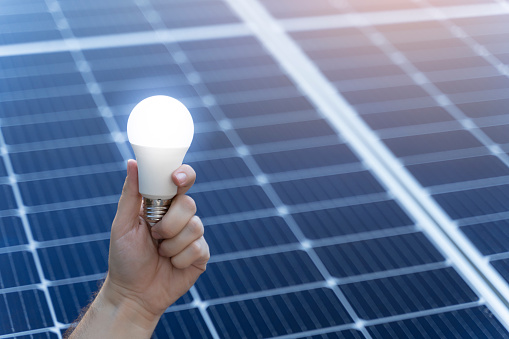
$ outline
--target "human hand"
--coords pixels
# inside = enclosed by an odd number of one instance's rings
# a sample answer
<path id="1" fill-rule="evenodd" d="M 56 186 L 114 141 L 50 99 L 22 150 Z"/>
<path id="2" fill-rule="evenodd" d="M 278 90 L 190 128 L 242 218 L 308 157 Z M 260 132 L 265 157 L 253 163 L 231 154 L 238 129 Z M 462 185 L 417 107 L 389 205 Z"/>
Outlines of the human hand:
<path id="1" fill-rule="evenodd" d="M 191 197 L 184 195 L 194 183 L 196 175 L 193 169 L 187 165 L 183 165 L 172 174 L 172 180 L 179 188 L 167 213 L 162 220 L 151 228 L 142 217 L 142 198 L 138 191 L 138 174 L 136 161 L 130 160 L 128 164 L 128 173 L 118 207 L 117 213 L 112 225 L 109 258 L 109 272 L 100 294 L 111 302 L 127 302 L 149 323 L 157 322 L 166 309 L 190 289 L 198 278 L 205 270 L 210 256 L 208 245 L 203 236 L 204 228 L 200 219 L 196 215 L 196 205 Z"/>

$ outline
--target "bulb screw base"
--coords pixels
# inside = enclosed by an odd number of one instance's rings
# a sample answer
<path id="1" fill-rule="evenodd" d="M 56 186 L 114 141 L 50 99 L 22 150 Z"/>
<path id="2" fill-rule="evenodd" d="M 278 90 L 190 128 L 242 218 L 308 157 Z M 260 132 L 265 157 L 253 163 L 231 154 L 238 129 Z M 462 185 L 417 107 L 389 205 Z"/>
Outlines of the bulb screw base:
<path id="1" fill-rule="evenodd" d="M 172 199 L 152 199 L 143 197 L 143 210 L 144 216 L 148 223 L 152 226 L 162 219 L 168 210 L 171 204 Z"/>

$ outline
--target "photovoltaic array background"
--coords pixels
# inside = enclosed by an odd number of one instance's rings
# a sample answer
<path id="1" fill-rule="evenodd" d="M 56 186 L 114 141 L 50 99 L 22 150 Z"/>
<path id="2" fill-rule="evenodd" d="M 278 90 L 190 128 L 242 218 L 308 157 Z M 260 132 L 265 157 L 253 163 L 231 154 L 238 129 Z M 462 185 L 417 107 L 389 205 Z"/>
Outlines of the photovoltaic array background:
<path id="1" fill-rule="evenodd" d="M 397 338 L 420 337 L 467 338 L 509 338 L 509 222 L 509 6 L 505 1 L 460 0 L 339 0 L 89 0 L 0 0 L 0 338 L 59 338 L 96 291 L 107 270 L 109 231 L 126 173 L 126 160 L 134 157 L 125 133 L 128 115 L 136 103 L 148 96 L 161 94 L 179 98 L 189 109 L 195 122 L 195 137 L 185 160 L 199 175 L 190 195 L 195 199 L 212 255 L 209 266 L 196 285 L 162 316 L 153 338 L 181 337 L 200 338 Z"/>

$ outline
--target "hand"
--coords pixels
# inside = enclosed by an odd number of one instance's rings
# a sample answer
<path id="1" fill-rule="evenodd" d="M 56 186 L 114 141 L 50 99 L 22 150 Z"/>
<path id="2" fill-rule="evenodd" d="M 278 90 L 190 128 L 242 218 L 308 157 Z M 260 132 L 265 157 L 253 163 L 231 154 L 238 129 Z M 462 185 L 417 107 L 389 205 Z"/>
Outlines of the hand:
<path id="1" fill-rule="evenodd" d="M 109 258 L 109 273 L 100 294 L 108 292 L 110 300 L 126 299 L 132 302 L 142 315 L 149 321 L 158 320 L 165 310 L 192 287 L 196 280 L 205 270 L 210 257 L 208 245 L 203 237 L 204 229 L 202 222 L 196 215 L 196 205 L 191 197 L 184 195 L 194 183 L 196 175 L 193 169 L 187 165 L 183 165 L 172 174 L 172 180 L 178 187 L 178 191 L 172 202 L 169 210 L 162 220 L 151 228 L 142 217 L 142 198 L 138 191 L 138 174 L 136 161 L 130 160 L 128 164 L 128 174 L 118 206 L 117 213 L 112 225 Z"/>

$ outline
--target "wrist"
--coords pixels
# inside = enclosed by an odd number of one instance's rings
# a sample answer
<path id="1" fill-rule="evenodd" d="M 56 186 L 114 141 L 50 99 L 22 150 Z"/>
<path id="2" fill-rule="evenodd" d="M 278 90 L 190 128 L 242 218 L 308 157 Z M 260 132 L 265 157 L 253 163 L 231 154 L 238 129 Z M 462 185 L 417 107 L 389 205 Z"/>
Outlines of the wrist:
<path id="1" fill-rule="evenodd" d="M 133 299 L 121 293 L 121 290 L 112 283 L 107 278 L 99 293 L 69 338 L 150 338 L 156 326 L 159 319 L 162 314 L 153 314 L 147 311 L 140 302 Z"/>
<path id="2" fill-rule="evenodd" d="M 148 338 L 152 334 L 162 314 L 155 314 L 147 310 L 143 305 L 143 300 L 138 300 L 124 291 L 121 287 L 110 281 L 107 276 L 107 278 L 96 299 L 99 298 L 104 307 L 108 309 L 122 327 L 129 323 L 130 331 L 135 331 L 135 333 L 148 333 Z"/>

